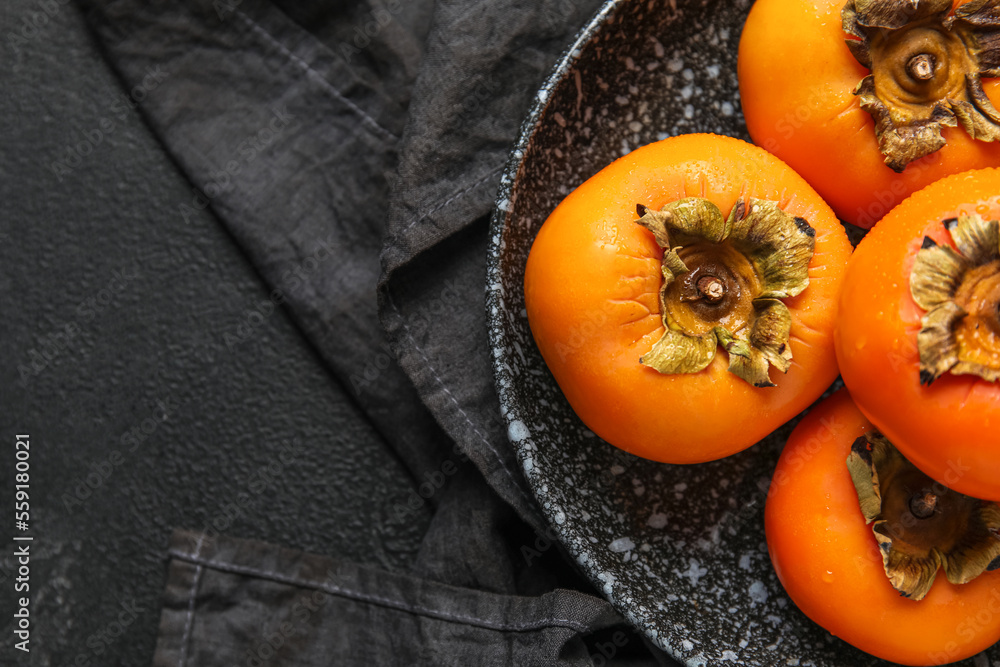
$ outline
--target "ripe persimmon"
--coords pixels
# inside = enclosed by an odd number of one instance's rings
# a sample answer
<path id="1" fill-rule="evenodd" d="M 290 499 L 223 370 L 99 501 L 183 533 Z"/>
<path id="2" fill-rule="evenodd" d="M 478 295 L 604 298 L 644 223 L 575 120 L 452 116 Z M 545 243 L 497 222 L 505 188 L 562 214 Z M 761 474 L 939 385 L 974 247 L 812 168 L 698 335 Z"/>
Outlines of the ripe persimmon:
<path id="1" fill-rule="evenodd" d="M 918 468 L 946 485 L 968 495 L 989 500 L 1000 500 L 1000 239 L 1000 168 L 971 171 L 945 178 L 914 194 L 885 217 L 861 242 L 850 260 L 841 298 L 835 345 L 843 379 L 859 408 Z"/>
<path id="2" fill-rule="evenodd" d="M 543 358 L 575 412 L 588 427 L 611 444 L 645 458 L 676 464 L 715 460 L 749 447 L 817 399 L 838 375 L 832 345 L 836 298 L 851 246 L 834 213 L 801 177 L 768 152 L 737 139 L 702 134 L 673 137 L 641 148 L 615 161 L 576 189 L 551 213 L 536 237 L 527 262 L 524 287 L 528 321 Z"/>
<path id="3" fill-rule="evenodd" d="M 751 10 L 742 33 L 738 57 L 739 85 L 743 110 L 751 137 L 802 175 L 846 221 L 868 228 L 911 193 L 945 176 L 971 169 L 1000 166 L 1000 94 L 1000 54 L 996 53 L 1000 20 L 989 3 L 940 0 L 817 0 L 758 0 Z"/>
<path id="4" fill-rule="evenodd" d="M 847 391 L 841 390 L 818 405 L 797 425 L 781 455 L 770 486 L 765 511 L 765 530 L 769 553 L 780 580 L 790 597 L 806 615 L 841 639 L 880 658 L 905 665 L 941 665 L 970 657 L 1000 641 L 1000 571 L 983 571 L 981 562 L 975 577 L 965 583 L 953 583 L 932 557 L 934 575 L 921 599 L 910 599 L 894 586 L 887 573 L 895 573 L 889 538 L 901 540 L 911 552 L 926 552 L 919 542 L 943 528 L 952 529 L 962 524 L 944 513 L 957 509 L 964 516 L 969 507 L 978 524 L 978 544 L 985 544 L 985 559 L 990 559 L 1000 546 L 980 517 L 985 514 L 994 525 L 1000 512 L 995 504 L 977 503 L 930 485 L 942 498 L 935 515 L 928 515 L 921 491 L 926 480 L 913 486 L 913 475 L 883 475 L 878 520 L 867 526 L 847 460 L 869 457 L 873 427 L 855 405 Z"/>

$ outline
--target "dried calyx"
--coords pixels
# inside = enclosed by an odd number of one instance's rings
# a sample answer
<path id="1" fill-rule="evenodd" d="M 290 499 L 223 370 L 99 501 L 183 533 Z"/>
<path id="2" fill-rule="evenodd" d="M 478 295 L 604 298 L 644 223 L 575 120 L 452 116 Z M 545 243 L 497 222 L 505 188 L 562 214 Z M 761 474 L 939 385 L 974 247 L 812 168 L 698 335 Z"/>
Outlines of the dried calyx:
<path id="1" fill-rule="evenodd" d="M 930 384 L 947 371 L 953 374 L 974 374 L 988 381 L 1000 381 L 1000 223 L 974 214 L 945 220 L 944 224 L 956 246 L 939 245 L 927 236 L 916 256 L 910 279 L 911 295 L 915 302 L 926 311 L 917 340 L 920 362 L 920 382 Z"/>
<path id="2" fill-rule="evenodd" d="M 970 0 L 951 13 L 952 0 L 849 0 L 842 11 L 843 30 L 850 36 L 845 41 L 856 59 L 871 71 L 854 90 L 862 106 L 872 116 L 880 149 L 888 166 L 900 173 L 909 163 L 941 148 L 945 143 L 941 128 L 960 125 L 972 138 L 987 141 L 1000 141 L 1000 114 L 983 91 L 981 78 L 1000 76 L 1000 0 Z"/>
<path id="3" fill-rule="evenodd" d="M 651 231 L 664 252 L 661 268 L 664 280 L 660 293 L 660 304 L 665 334 L 639 362 L 665 374 L 698 372 L 710 364 L 720 344 L 729 355 L 729 371 L 757 387 L 770 387 L 769 369 L 771 365 L 786 373 L 793 357 L 788 343 L 791 321 L 790 312 L 781 299 L 799 294 L 808 286 L 808 266 L 814 252 L 815 232 L 806 220 L 786 214 L 774 201 L 751 199 L 738 201 L 727 219 L 715 205 L 704 198 L 686 198 L 667 204 L 660 212 L 638 205 L 639 224 Z"/>
<path id="4" fill-rule="evenodd" d="M 858 494 L 861 510 L 867 523 L 871 525 L 881 553 L 884 569 L 892 585 L 902 596 L 920 601 L 928 594 L 940 567 L 950 583 L 963 584 L 1000 565 L 1000 505 L 960 494 L 931 479 L 903 457 L 885 437 L 875 430 L 856 440 L 848 457 L 847 465 Z"/>

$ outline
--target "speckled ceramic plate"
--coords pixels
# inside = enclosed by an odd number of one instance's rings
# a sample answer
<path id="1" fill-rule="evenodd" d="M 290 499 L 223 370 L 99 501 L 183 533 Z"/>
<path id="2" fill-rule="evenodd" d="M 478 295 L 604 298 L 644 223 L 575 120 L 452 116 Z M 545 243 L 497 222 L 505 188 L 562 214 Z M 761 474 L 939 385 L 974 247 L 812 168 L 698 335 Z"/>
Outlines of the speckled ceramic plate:
<path id="1" fill-rule="evenodd" d="M 729 664 L 762 666 L 869 667 L 888 664 L 862 653 L 811 623 L 786 596 L 769 562 L 763 531 L 763 505 L 770 476 L 791 424 L 745 452 L 718 462 L 693 466 L 673 466 L 641 460 L 617 450 L 591 433 L 573 413 L 541 358 L 530 333 L 523 304 L 523 272 L 531 243 L 543 221 L 565 195 L 608 163 L 640 145 L 681 133 L 711 132 L 749 139 L 740 111 L 736 71 L 737 44 L 750 0 L 620 0 L 608 3 L 578 37 L 538 95 L 505 173 L 492 224 L 487 295 L 497 386 L 512 441 L 531 487 L 565 547 L 595 584 L 626 617 L 667 652 L 691 667 Z M 961 664 L 970 667 L 1000 667 L 1000 646 Z"/>

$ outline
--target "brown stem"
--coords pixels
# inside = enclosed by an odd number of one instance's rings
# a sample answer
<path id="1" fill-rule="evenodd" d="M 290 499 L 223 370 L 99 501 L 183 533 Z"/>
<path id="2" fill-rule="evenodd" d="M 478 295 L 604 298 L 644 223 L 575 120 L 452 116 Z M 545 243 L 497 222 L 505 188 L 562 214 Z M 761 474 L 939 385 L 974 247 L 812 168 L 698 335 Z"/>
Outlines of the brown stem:
<path id="1" fill-rule="evenodd" d="M 938 496 L 932 492 L 928 491 L 919 491 L 910 498 L 909 507 L 911 514 L 918 519 L 927 519 L 934 515 L 938 502 Z"/>
<path id="2" fill-rule="evenodd" d="M 707 275 L 700 278 L 697 283 L 697 289 L 701 297 L 706 301 L 710 303 L 718 303 L 725 297 L 726 291 L 726 287 L 724 283 L 714 276 Z"/>
<path id="3" fill-rule="evenodd" d="M 930 80 L 934 76 L 935 66 L 935 57 L 926 53 L 921 53 L 911 58 L 906 65 L 906 69 L 909 76 L 915 80 L 922 81 Z"/>

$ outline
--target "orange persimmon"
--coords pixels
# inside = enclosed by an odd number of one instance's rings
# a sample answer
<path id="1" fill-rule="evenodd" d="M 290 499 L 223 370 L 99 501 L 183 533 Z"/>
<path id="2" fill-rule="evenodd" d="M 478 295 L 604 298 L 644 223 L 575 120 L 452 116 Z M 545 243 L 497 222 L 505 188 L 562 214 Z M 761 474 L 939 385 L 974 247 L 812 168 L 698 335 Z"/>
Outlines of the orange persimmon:
<path id="1" fill-rule="evenodd" d="M 847 34 L 841 12 L 849 0 L 758 0 L 753 6 L 742 33 L 738 57 L 738 73 L 741 101 L 749 133 L 755 142 L 784 160 L 818 191 L 843 220 L 868 228 L 910 194 L 945 176 L 970 169 L 1000 166 L 1000 143 L 989 140 L 989 132 L 998 133 L 998 126 L 990 120 L 981 121 L 979 134 L 988 140 L 975 139 L 961 126 L 942 127 L 937 139 L 944 138 L 944 146 L 908 163 L 899 174 L 887 165 L 877 137 L 874 116 L 862 107 L 863 96 L 852 92 L 873 71 L 860 63 L 845 40 L 859 45 L 862 30 Z M 914 113 L 918 97 L 923 107 L 919 114 L 945 113 L 948 124 L 955 121 L 950 107 L 966 104 L 950 98 L 968 96 L 983 108 L 990 103 L 964 90 L 969 85 L 959 66 L 967 58 L 946 30 L 930 29 L 921 17 L 908 37 L 904 29 L 872 30 L 899 42 L 894 53 L 877 62 L 875 45 L 870 50 L 876 71 L 870 91 L 893 88 L 888 94 L 899 102 L 885 118 Z M 1000 81 L 991 70 L 983 69 L 973 77 L 990 102 L 1000 105 Z M 865 5 L 896 3 L 901 14 L 935 10 L 927 0 L 874 0 Z M 925 50 L 927 83 L 911 76 L 905 66 Z M 912 148 L 916 134 L 902 133 L 898 144 L 905 150 Z M 940 79 L 940 86 L 924 102 L 924 93 Z M 940 103 L 949 110 L 934 112 L 934 104 Z M 867 46 L 860 57 L 868 60 Z"/>
<path id="2" fill-rule="evenodd" d="M 949 487 L 976 498 L 1000 501 L 1000 370 L 1000 247 L 995 220 L 1000 216 L 1000 169 L 974 170 L 945 178 L 914 194 L 881 220 L 859 245 L 849 263 L 841 297 L 835 347 L 843 378 L 859 408 L 918 468 Z M 919 304 L 914 295 L 920 253 L 945 260 L 949 266 L 926 265 L 931 274 L 922 283 L 933 292 L 929 303 Z M 936 334 L 959 336 L 971 344 L 968 350 L 934 348 Z M 950 308 L 956 317 L 946 322 L 937 320 L 938 301 L 945 315 Z M 973 222 L 986 225 L 972 237 L 962 227 Z M 970 239 L 983 241 L 981 257 L 969 247 Z M 948 303 L 952 294 L 960 303 L 961 311 Z M 960 275 L 949 275 L 947 269 L 953 265 Z"/>
<path id="3" fill-rule="evenodd" d="M 841 639 L 873 655 L 903 665 L 938 665 L 957 661 L 979 653 L 1000 640 L 1000 571 L 985 572 L 966 584 L 953 584 L 939 571 L 926 597 L 918 601 L 901 596 L 887 578 L 878 543 L 860 508 L 858 495 L 846 463 L 854 442 L 873 427 L 853 403 L 847 391 L 841 390 L 817 406 L 797 425 L 781 455 L 770 486 L 765 511 L 765 530 L 769 554 L 780 580 L 792 600 L 811 619 Z"/>
<path id="4" fill-rule="evenodd" d="M 694 463 L 718 459 L 751 446 L 818 398 L 838 375 L 832 342 L 836 299 L 851 245 L 833 212 L 802 178 L 768 152 L 737 139 L 702 134 L 673 137 L 641 148 L 612 163 L 572 192 L 552 213 L 537 234 L 527 262 L 524 287 L 528 321 L 543 358 L 575 412 L 590 429 L 615 446 L 648 459 L 673 463 Z M 640 362 L 666 334 L 659 293 L 664 283 L 663 252 L 655 234 L 638 223 L 637 205 L 655 212 L 687 198 L 697 198 L 732 221 L 766 210 L 765 201 L 815 239 L 814 251 L 807 265 L 808 286 L 799 294 L 782 299 L 790 315 L 787 344 L 771 352 L 792 357 L 786 374 L 774 368 L 755 386 L 728 370 L 725 345 L 707 344 L 710 362 L 697 372 L 665 374 Z"/>

